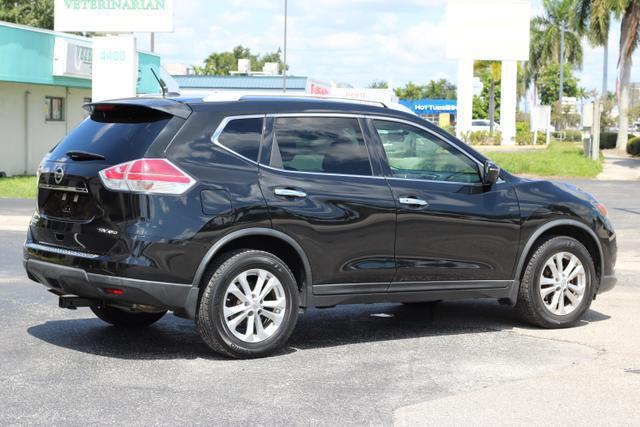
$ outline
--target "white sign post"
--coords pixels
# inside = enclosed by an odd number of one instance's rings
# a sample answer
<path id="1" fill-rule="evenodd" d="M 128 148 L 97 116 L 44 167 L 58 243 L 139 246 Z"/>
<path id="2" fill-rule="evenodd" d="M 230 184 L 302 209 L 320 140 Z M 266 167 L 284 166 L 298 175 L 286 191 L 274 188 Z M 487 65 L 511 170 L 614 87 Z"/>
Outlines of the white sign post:
<path id="1" fill-rule="evenodd" d="M 131 35 L 122 35 L 118 36 L 93 37 L 93 70 L 92 101 L 96 102 L 111 99 L 135 97 L 138 72 L 138 65 L 135 38 Z"/>

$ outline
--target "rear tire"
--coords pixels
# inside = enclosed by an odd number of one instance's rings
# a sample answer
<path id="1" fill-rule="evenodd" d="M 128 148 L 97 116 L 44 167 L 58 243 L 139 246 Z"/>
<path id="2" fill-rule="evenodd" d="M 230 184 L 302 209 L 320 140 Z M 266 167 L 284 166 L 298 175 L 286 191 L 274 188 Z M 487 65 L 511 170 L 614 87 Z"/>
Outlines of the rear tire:
<path id="1" fill-rule="evenodd" d="M 528 261 L 520 286 L 516 309 L 523 320 L 536 326 L 547 328 L 563 328 L 575 325 L 589 308 L 594 295 L 594 283 L 596 276 L 593 259 L 588 251 L 579 241 L 567 236 L 560 236 L 551 238 L 541 243 Z"/>
<path id="2" fill-rule="evenodd" d="M 196 321 L 198 331 L 204 342 L 215 352 L 234 358 L 254 358 L 267 356 L 285 346 L 296 324 L 299 307 L 299 293 L 295 278 L 286 264 L 272 253 L 255 250 L 240 250 L 228 254 L 216 270 L 209 275 L 201 297 Z"/>
<path id="3" fill-rule="evenodd" d="M 146 327 L 154 323 L 163 317 L 166 313 L 166 311 L 155 313 L 137 313 L 129 312 L 116 308 L 108 306 L 92 306 L 91 309 L 98 318 L 117 327 L 126 328 L 141 328 Z"/>

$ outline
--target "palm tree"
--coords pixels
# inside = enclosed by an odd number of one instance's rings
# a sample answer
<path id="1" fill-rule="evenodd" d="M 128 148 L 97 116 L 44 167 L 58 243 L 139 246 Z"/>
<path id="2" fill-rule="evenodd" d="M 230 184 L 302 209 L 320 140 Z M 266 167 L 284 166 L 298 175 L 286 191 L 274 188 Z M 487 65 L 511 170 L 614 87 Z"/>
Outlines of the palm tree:
<path id="1" fill-rule="evenodd" d="M 495 118 L 495 85 L 501 78 L 501 62 L 495 61 L 482 60 L 474 62 L 474 72 L 483 76 L 487 77 L 490 82 L 490 86 L 489 91 L 490 95 L 489 102 L 489 112 L 488 112 L 490 123 L 490 133 L 493 133 Z"/>
<path id="2" fill-rule="evenodd" d="M 558 64 L 561 60 L 561 28 L 572 21 L 572 17 L 575 13 L 574 0 L 544 0 L 544 15 L 532 18 L 530 26 L 530 47 L 529 60 L 526 65 L 525 69 L 526 89 L 532 87 L 534 100 L 537 99 L 537 84 L 540 71 L 551 64 Z M 580 35 L 570 27 L 565 28 L 564 59 L 564 63 L 569 63 L 572 67 L 581 68 L 583 55 Z"/>
<path id="3" fill-rule="evenodd" d="M 632 56 L 639 42 L 640 18 L 640 0 L 616 0 L 615 2 L 619 8 L 618 10 L 622 17 L 621 22 L 620 49 L 618 64 L 620 71 L 619 121 L 619 128 L 616 146 L 617 150 L 625 150 L 628 140 L 629 109 L 630 97 L 630 78 L 632 62 Z"/>
<path id="4" fill-rule="evenodd" d="M 600 46 L 604 47 L 603 68 L 602 96 L 606 98 L 607 90 L 608 47 L 608 45 L 611 17 L 611 13 L 614 5 L 612 0 L 575 0 L 575 13 L 572 25 L 580 35 L 586 36 L 592 46 L 596 47 Z"/>
<path id="5" fill-rule="evenodd" d="M 561 28 L 571 22 L 575 13 L 574 8 L 574 0 L 544 0 L 543 3 L 545 12 L 543 16 L 534 17 L 531 22 L 532 42 L 532 50 L 537 55 L 535 62 L 541 66 L 547 65 L 554 62 L 560 62 L 561 54 Z M 578 33 L 569 28 L 564 33 L 565 40 L 564 53 L 565 61 L 575 67 L 581 68 L 583 55 L 581 39 Z"/>

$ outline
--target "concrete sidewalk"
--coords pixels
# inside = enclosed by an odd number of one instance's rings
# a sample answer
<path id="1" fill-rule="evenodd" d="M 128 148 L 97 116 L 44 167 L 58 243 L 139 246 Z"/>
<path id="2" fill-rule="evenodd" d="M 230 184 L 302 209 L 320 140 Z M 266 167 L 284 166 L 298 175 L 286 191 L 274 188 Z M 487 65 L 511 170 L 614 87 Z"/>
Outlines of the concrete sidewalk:
<path id="1" fill-rule="evenodd" d="M 634 158 L 628 155 L 620 153 L 615 150 L 603 150 L 605 161 L 603 171 L 596 179 L 601 180 L 640 180 L 640 158 Z"/>

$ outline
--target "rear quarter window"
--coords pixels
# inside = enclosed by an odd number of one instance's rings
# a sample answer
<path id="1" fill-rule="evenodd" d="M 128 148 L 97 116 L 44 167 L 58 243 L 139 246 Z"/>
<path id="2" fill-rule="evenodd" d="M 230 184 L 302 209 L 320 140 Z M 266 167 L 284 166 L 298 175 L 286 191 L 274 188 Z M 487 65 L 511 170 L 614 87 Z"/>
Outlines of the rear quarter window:
<path id="1" fill-rule="evenodd" d="M 257 161 L 261 142 L 263 127 L 263 118 L 247 118 L 245 119 L 234 119 L 228 122 L 221 133 L 217 138 L 217 142 L 223 146 L 244 157 L 253 161 Z"/>

